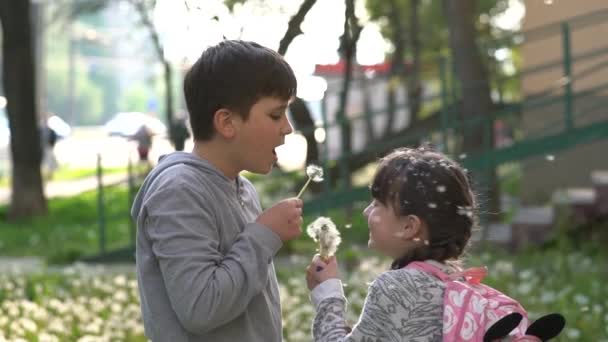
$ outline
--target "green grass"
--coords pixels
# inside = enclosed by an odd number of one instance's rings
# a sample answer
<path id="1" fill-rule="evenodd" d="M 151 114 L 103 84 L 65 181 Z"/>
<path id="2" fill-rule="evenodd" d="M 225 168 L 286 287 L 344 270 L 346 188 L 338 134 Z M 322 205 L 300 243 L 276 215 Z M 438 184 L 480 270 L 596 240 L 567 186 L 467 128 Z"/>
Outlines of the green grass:
<path id="1" fill-rule="evenodd" d="M 97 168 L 80 168 L 76 169 L 67 167 L 61 167 L 53 174 L 52 181 L 65 181 L 76 180 L 84 178 L 92 177 L 97 175 Z M 122 173 L 127 173 L 127 167 L 116 167 L 114 168 L 103 168 L 103 175 Z M 4 177 L 0 179 L 0 187 L 6 187 L 10 186 L 11 182 L 10 177 Z"/>
<path id="2" fill-rule="evenodd" d="M 52 262 L 69 262 L 81 256 L 94 254 L 99 251 L 99 220 L 97 191 L 91 191 L 69 198 L 57 198 L 48 200 L 49 214 L 45 217 L 37 217 L 16 222 L 0 221 L 0 256 L 37 256 L 45 258 Z M 104 188 L 104 208 L 106 215 L 106 240 L 108 249 L 126 246 L 129 242 L 129 230 L 128 211 L 130 204 L 127 186 L 113 186 Z M 7 207 L 0 207 L 0 215 L 5 218 Z"/>

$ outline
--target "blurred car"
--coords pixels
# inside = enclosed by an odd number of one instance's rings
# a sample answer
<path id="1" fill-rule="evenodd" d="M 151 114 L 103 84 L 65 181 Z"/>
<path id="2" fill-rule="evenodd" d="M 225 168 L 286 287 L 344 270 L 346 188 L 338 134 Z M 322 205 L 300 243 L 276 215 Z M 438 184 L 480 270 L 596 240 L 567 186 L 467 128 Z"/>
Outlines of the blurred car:
<path id="1" fill-rule="evenodd" d="M 2 108 L 0 108 L 0 147 L 7 147 L 10 141 L 10 130 L 8 121 L 5 110 Z"/>
<path id="2" fill-rule="evenodd" d="M 132 137 L 138 130 L 138 129 L 144 125 L 155 135 L 165 135 L 167 131 L 165 124 L 159 119 L 140 112 L 121 112 L 116 115 L 104 125 L 104 128 L 109 135 L 113 136 Z"/>
<path id="3" fill-rule="evenodd" d="M 47 126 L 53 130 L 56 134 L 59 139 L 64 138 L 70 135 L 71 131 L 71 126 L 62 119 L 55 115 L 51 115 L 47 120 Z M 10 130 L 7 115 L 4 109 L 0 107 L 0 146 L 4 147 L 9 145 L 10 140 Z"/>
<path id="4" fill-rule="evenodd" d="M 59 138 L 64 138 L 68 137 L 71 133 L 71 126 L 58 116 L 57 115 L 53 115 L 47 118 L 47 126 L 54 131 Z"/>

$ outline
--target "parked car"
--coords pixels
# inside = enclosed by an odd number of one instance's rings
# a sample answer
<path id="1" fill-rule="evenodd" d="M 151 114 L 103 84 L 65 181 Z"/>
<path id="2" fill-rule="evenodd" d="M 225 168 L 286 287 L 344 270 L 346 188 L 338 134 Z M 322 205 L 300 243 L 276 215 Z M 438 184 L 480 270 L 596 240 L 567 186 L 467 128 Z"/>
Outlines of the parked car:
<path id="1" fill-rule="evenodd" d="M 68 137 L 71 133 L 71 126 L 58 116 L 56 115 L 51 115 L 47 120 L 47 126 L 54 131 L 56 135 L 60 138 L 64 138 Z"/>
<path id="2" fill-rule="evenodd" d="M 10 130 L 7 116 L 5 110 L 2 108 L 0 108 L 0 147 L 7 147 L 10 141 Z"/>
<path id="3" fill-rule="evenodd" d="M 104 128 L 109 135 L 113 136 L 132 137 L 138 130 L 138 129 L 144 125 L 155 135 L 165 135 L 167 131 L 165 124 L 159 119 L 141 112 L 121 112 L 116 115 L 104 125 Z"/>

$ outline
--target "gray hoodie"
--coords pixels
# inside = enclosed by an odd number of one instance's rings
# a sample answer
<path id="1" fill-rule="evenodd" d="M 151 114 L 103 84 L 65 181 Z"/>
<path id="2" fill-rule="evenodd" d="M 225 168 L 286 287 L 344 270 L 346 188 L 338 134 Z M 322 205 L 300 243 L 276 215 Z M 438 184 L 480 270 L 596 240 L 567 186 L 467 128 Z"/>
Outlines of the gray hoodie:
<path id="1" fill-rule="evenodd" d="M 210 163 L 190 153 L 176 152 L 162 158 L 145 180 L 133 204 L 132 215 L 137 224 L 136 261 L 142 312 L 146 336 L 154 342 L 206 341 L 221 342 L 249 341 L 272 342 L 282 340 L 281 314 L 278 287 L 272 259 L 282 245 L 280 238 L 268 228 L 254 222 L 262 210 L 253 185 L 240 175 L 236 181 L 231 181 Z"/>

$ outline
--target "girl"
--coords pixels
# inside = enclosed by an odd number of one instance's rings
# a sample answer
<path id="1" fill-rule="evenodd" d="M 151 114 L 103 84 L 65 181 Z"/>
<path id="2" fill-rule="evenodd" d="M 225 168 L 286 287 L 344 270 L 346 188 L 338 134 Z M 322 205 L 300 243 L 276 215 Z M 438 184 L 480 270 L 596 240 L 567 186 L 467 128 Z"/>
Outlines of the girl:
<path id="1" fill-rule="evenodd" d="M 415 268 L 404 268 L 412 261 L 423 261 L 438 267 L 447 274 L 460 271 L 458 262 L 466 247 L 476 222 L 475 210 L 476 202 L 465 172 L 459 165 L 442 154 L 425 147 L 415 149 L 405 148 L 395 150 L 381 160 L 371 187 L 372 202 L 363 212 L 367 219 L 370 232 L 368 246 L 393 259 L 391 270 L 383 273 L 371 284 L 359 321 L 351 330 L 345 322 L 346 301 L 338 275 L 336 258 L 332 258 L 326 263 L 316 256 L 307 270 L 307 282 L 316 311 L 313 327 L 314 341 L 442 341 L 444 283 L 433 275 Z"/>

